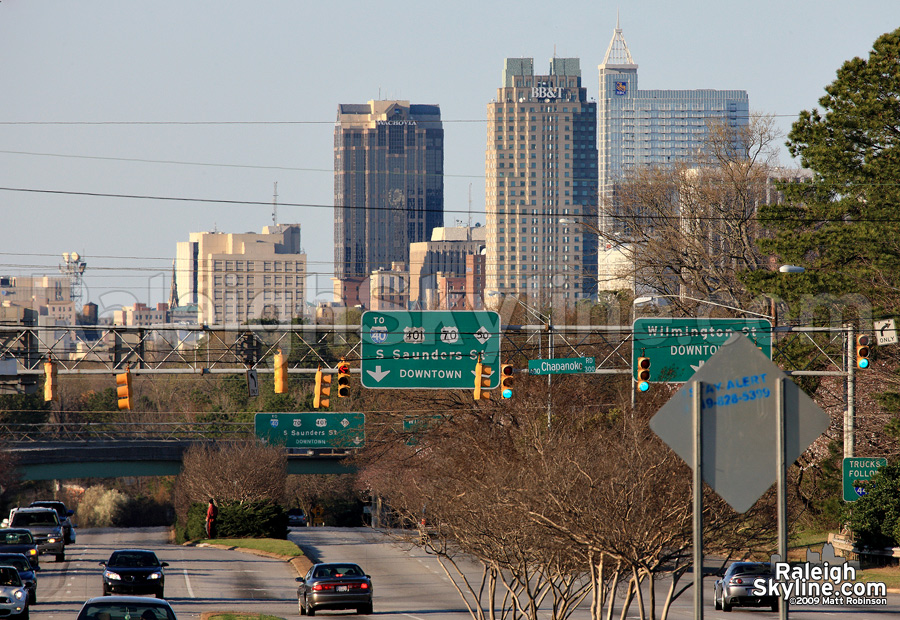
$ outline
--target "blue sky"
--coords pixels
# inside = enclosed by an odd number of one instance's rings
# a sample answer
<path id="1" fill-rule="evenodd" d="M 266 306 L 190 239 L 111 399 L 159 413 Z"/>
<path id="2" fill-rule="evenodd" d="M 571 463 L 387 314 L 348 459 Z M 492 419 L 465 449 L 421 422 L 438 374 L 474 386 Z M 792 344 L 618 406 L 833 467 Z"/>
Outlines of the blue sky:
<path id="1" fill-rule="evenodd" d="M 445 225 L 468 219 L 470 207 L 473 221 L 483 221 L 486 104 L 495 96 L 505 57 L 534 57 L 536 70 L 547 70 L 550 56 L 579 57 L 589 97 L 597 98 L 597 70 L 619 19 L 644 89 L 745 89 L 753 111 L 774 114 L 785 134 L 800 110 L 813 108 L 842 63 L 853 56 L 867 56 L 876 37 L 900 26 L 900 3 L 895 0 L 750 2 L 634 0 L 615 4 L 560 1 L 476 2 L 312 2 L 265 0 L 249 3 L 213 1 L 3 0 L 0 4 L 0 217 L 3 232 L 0 274 L 56 273 L 62 251 L 78 251 L 87 261 L 85 298 L 99 304 L 101 312 L 136 302 L 166 301 L 175 244 L 197 231 L 258 232 L 272 221 L 273 184 L 278 183 L 278 221 L 301 224 L 311 274 L 309 300 L 329 300 L 333 250 L 333 125 L 338 104 L 393 98 L 441 105 L 445 133 Z M 792 164 L 784 150 L 782 164 Z"/>

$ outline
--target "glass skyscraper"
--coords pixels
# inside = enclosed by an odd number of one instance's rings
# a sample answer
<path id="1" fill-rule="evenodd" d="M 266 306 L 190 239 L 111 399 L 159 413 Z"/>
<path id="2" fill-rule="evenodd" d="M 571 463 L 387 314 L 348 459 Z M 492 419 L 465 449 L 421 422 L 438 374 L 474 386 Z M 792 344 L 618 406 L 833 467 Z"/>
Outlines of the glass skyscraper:
<path id="1" fill-rule="evenodd" d="M 690 161 L 703 146 L 707 133 L 707 122 L 714 118 L 731 127 L 746 127 L 749 122 L 749 100 L 747 92 L 742 90 L 639 90 L 638 85 L 638 66 L 633 60 L 618 23 L 599 71 L 598 134 L 601 229 L 605 231 L 617 230 L 614 217 L 616 184 L 628 169 L 638 166 L 666 166 L 681 161 Z"/>
<path id="2" fill-rule="evenodd" d="M 368 285 L 364 283 L 374 270 L 392 268 L 394 262 L 401 262 L 408 267 L 410 243 L 429 241 L 433 228 L 443 226 L 443 131 L 439 105 L 412 104 L 408 101 L 370 101 L 365 104 L 340 104 L 334 131 L 334 203 L 335 207 L 334 252 L 334 291 L 336 300 L 353 307 L 368 296 Z"/>

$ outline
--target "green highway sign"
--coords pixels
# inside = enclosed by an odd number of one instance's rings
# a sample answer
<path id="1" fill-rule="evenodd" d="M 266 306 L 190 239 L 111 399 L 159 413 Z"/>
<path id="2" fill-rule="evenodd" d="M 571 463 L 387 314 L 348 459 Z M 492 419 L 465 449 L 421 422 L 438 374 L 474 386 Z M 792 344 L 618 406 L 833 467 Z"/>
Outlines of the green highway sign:
<path id="1" fill-rule="evenodd" d="M 594 373 L 596 370 L 594 357 L 584 357 L 582 358 L 560 358 L 529 360 L 528 365 L 529 374 L 534 375 L 563 374 L 588 373 Z"/>
<path id="2" fill-rule="evenodd" d="M 393 389 L 441 389 L 474 388 L 475 368 L 478 358 L 493 371 L 488 389 L 497 387 L 499 383 L 500 340 L 501 330 L 499 313 L 490 311 L 367 311 L 361 317 L 361 381 L 364 388 Z"/>
<path id="3" fill-rule="evenodd" d="M 845 457 L 843 461 L 843 499 L 848 502 L 857 501 L 861 496 L 865 494 L 865 489 L 861 487 L 858 483 L 870 480 L 877 470 L 881 467 L 887 465 L 887 458 L 881 457 Z"/>
<path id="4" fill-rule="evenodd" d="M 663 382 L 676 383 L 685 382 L 735 333 L 745 334 L 770 360 L 772 355 L 772 327 L 770 321 L 762 319 L 648 317 L 636 319 L 633 324 L 632 374 L 637 381 L 637 359 L 644 356 L 650 360 L 650 382 Z"/>
<path id="5" fill-rule="evenodd" d="M 255 418 L 255 435 L 267 444 L 281 444 L 288 448 L 309 448 L 342 449 L 363 447 L 365 443 L 365 414 L 361 413 L 256 413 Z"/>

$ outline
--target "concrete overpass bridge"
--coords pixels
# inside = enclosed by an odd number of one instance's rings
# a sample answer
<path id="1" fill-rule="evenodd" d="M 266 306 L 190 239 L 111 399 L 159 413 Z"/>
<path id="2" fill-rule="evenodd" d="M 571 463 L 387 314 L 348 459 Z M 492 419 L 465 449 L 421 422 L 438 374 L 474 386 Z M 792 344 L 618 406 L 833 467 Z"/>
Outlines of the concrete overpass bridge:
<path id="1" fill-rule="evenodd" d="M 79 440 L 52 440 L 14 441 L 6 444 L 4 449 L 15 456 L 23 480 L 60 480 L 80 478 L 106 478 L 132 476 L 154 476 L 177 475 L 181 471 L 183 454 L 191 445 L 213 441 L 209 439 L 178 439 L 96 438 Z M 351 473 L 355 469 L 344 462 L 350 451 L 322 451 L 287 449 L 287 473 L 292 474 L 338 474 Z"/>

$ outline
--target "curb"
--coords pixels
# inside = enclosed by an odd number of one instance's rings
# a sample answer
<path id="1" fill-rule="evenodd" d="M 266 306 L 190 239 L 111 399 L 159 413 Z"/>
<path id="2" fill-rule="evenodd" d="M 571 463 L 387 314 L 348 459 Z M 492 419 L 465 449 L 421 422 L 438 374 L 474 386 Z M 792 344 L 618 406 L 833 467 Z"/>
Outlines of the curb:
<path id="1" fill-rule="evenodd" d="M 305 575 L 314 562 L 304 554 L 299 556 L 287 556 L 255 549 L 211 543 L 200 543 L 193 546 L 204 547 L 209 547 L 227 550 L 231 550 L 276 559 L 280 559 L 291 564 L 299 576 Z M 202 617 L 201 620 L 206 620 Z"/>

